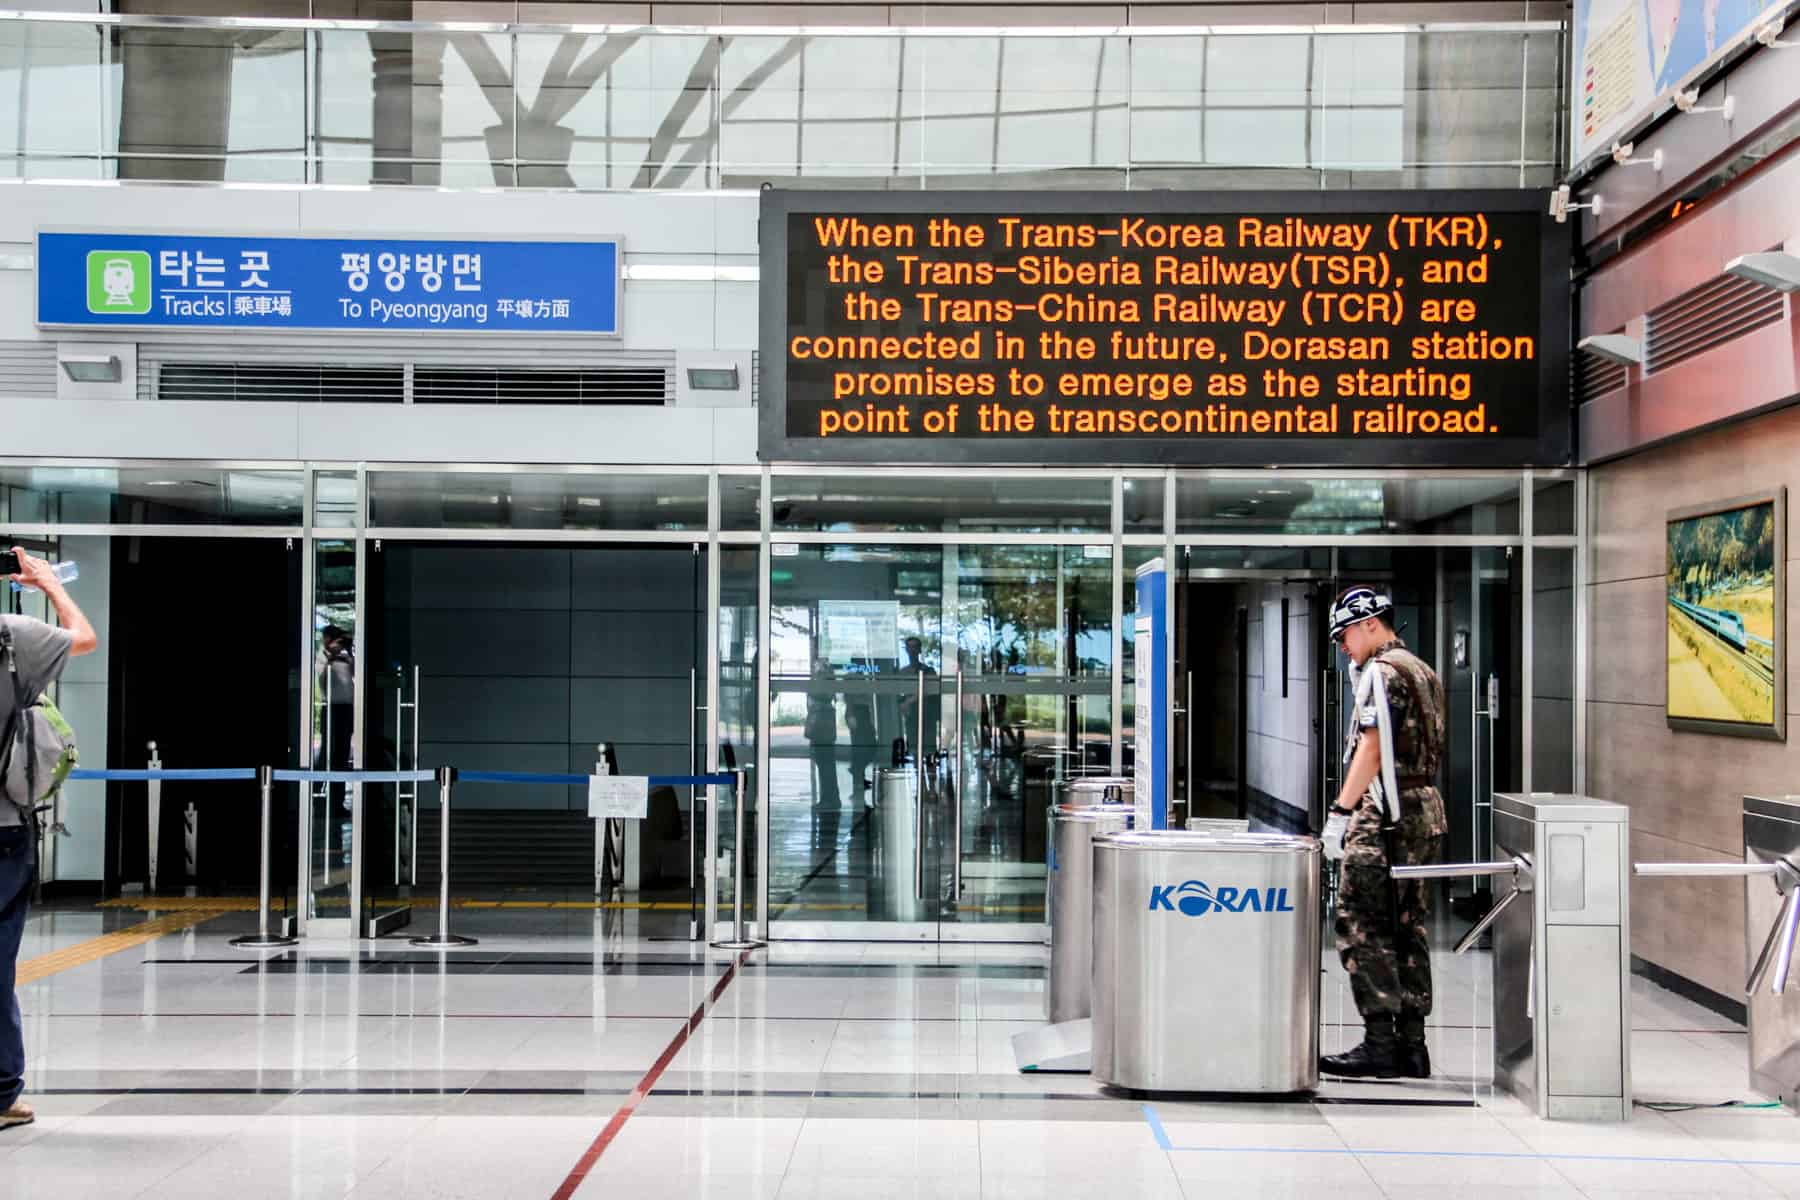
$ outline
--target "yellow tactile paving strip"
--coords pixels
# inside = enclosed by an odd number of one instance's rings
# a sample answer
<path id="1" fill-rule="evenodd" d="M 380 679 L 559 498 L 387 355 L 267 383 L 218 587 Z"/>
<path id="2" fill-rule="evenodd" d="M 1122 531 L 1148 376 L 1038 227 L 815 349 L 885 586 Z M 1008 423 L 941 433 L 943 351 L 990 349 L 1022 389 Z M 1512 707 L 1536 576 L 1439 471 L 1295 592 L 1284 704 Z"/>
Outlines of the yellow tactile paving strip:
<path id="1" fill-rule="evenodd" d="M 205 908 L 197 906 L 181 912 L 175 912 L 45 954 L 21 961 L 17 967 L 16 984 L 23 985 L 147 943 L 167 934 L 181 931 L 220 915 L 220 909 L 215 905 Z"/>

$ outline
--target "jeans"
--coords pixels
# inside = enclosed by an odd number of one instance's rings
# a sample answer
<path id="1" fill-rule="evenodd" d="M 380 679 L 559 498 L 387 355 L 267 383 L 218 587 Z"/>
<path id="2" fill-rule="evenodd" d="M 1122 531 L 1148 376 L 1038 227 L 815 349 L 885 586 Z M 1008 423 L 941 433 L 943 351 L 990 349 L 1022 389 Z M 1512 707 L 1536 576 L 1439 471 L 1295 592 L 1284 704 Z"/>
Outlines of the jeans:
<path id="1" fill-rule="evenodd" d="M 0 1111 L 11 1107 L 23 1089 L 25 1058 L 20 1008 L 15 989 L 16 970 L 34 871 L 34 839 L 29 826 L 0 826 Z"/>

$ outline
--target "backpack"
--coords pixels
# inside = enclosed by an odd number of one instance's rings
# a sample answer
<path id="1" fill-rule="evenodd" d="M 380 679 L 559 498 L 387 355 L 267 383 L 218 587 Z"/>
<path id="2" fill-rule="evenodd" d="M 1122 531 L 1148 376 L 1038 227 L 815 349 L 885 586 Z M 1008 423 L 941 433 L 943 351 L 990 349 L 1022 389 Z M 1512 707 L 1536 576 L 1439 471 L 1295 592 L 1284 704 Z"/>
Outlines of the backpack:
<path id="1" fill-rule="evenodd" d="M 14 712 L 0 744 L 0 791 L 29 821 L 40 804 L 54 796 L 78 761 L 74 730 L 45 693 L 32 700 L 18 672 L 11 630 L 0 624 L 0 650 L 13 692 Z"/>

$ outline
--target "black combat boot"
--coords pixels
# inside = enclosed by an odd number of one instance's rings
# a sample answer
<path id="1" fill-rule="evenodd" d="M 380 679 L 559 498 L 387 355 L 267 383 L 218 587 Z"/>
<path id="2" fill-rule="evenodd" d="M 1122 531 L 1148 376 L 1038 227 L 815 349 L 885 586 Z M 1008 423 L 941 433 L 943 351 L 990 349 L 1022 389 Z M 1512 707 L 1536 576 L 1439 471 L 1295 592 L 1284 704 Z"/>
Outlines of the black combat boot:
<path id="1" fill-rule="evenodd" d="M 1396 1023 L 1396 1031 L 1398 1043 L 1398 1060 L 1401 1077 L 1422 1079 L 1430 1077 L 1431 1072 L 1429 1055 L 1426 1042 L 1424 1016 L 1416 1010 L 1404 1008 Z"/>
<path id="2" fill-rule="evenodd" d="M 1405 1058 L 1402 1054 L 1393 1016 L 1365 1017 L 1365 1035 L 1362 1043 L 1346 1053 L 1322 1057 L 1320 1061 L 1320 1073 L 1345 1078 L 1369 1078 L 1390 1079 L 1408 1075 Z"/>

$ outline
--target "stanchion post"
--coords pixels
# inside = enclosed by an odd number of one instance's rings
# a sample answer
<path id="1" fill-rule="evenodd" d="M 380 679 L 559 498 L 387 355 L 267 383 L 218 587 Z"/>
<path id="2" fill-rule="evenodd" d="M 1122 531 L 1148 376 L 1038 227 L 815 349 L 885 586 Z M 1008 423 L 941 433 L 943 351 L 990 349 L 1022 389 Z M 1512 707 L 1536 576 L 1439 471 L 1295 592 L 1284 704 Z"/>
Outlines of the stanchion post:
<path id="1" fill-rule="evenodd" d="M 451 814 L 451 794 L 456 775 L 455 768 L 446 766 L 437 768 L 436 775 L 440 796 L 440 869 L 439 926 L 437 934 L 411 939 L 411 945 L 438 947 L 477 945 L 477 939 L 450 934 L 448 927 Z"/>
<path id="2" fill-rule="evenodd" d="M 733 772 L 734 784 L 734 848 L 733 936 L 730 940 L 711 943 L 715 948 L 741 950 L 760 948 L 766 943 L 748 937 L 744 912 L 744 900 L 746 884 L 745 845 L 747 786 L 747 771 L 740 769 Z"/>
<path id="3" fill-rule="evenodd" d="M 244 935 L 231 940 L 231 945 L 249 949 L 284 947 L 297 944 L 297 938 L 272 934 L 270 928 L 271 891 L 272 768 L 267 766 L 257 768 L 257 781 L 260 792 L 261 805 L 258 931 L 255 935 Z"/>

